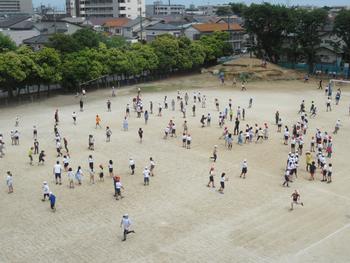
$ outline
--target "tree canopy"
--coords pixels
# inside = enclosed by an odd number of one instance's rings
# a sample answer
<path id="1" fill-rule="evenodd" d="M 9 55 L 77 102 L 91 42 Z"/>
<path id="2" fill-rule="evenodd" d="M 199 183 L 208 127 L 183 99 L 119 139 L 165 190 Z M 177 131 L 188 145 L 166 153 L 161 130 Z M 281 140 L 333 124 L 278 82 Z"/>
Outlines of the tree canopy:
<path id="1" fill-rule="evenodd" d="M 349 62 L 350 58 L 350 10 L 341 10 L 337 16 L 336 17 L 334 23 L 334 31 L 336 35 L 342 39 L 345 43 L 344 49 L 343 49 L 345 56 L 345 57 Z"/>
<path id="2" fill-rule="evenodd" d="M 7 36 L 0 32 L 0 53 L 3 52 L 12 51 L 16 50 L 16 43 L 8 36 Z"/>

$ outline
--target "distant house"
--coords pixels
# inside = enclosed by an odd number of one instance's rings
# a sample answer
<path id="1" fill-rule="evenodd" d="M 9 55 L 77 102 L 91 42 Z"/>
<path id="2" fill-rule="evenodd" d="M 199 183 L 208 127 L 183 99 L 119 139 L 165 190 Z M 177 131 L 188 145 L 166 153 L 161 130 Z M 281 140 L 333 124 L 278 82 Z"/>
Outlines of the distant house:
<path id="1" fill-rule="evenodd" d="M 329 19 L 328 23 L 320 30 L 320 35 L 321 41 L 320 45 L 316 49 L 316 54 L 318 57 L 321 63 L 328 64 L 340 64 L 341 60 L 342 60 L 343 50 L 345 44 L 344 41 L 333 33 L 333 19 Z"/>
<path id="2" fill-rule="evenodd" d="M 145 28 L 156 24 L 160 22 L 160 21 L 151 19 L 146 17 L 142 17 L 142 19 L 139 17 L 129 21 L 128 23 L 123 26 L 123 37 L 124 37 L 129 40 L 134 39 L 141 39 L 141 35 L 142 35 L 142 40 L 143 39 L 147 39 L 146 38 Z M 142 32 L 142 34 L 141 34 L 141 30 Z M 142 30 L 141 29 L 142 26 Z"/>
<path id="3" fill-rule="evenodd" d="M 132 20 L 129 19 L 127 18 L 116 18 L 106 21 L 103 25 L 103 27 L 105 31 L 112 35 L 116 35 L 121 36 L 123 35 L 124 25 L 125 25 Z"/>
<path id="4" fill-rule="evenodd" d="M 4 20 L 0 20 L 0 32 L 9 37 L 17 44 L 15 45 L 21 45 L 23 42 L 23 40 L 40 34 L 40 31 L 34 27 L 34 23 L 30 20 L 30 17 L 24 16 L 20 17 L 14 17 Z"/>
<path id="5" fill-rule="evenodd" d="M 84 27 L 71 23 L 64 21 L 39 21 L 33 23 L 33 29 L 31 30 L 35 30 L 38 32 L 35 36 L 28 37 L 22 40 L 22 43 L 31 47 L 35 50 L 38 50 L 44 47 L 44 45 L 48 43 L 50 36 L 51 36 L 56 33 L 60 33 L 69 35 L 73 34 Z"/>
<path id="6" fill-rule="evenodd" d="M 159 23 L 154 25 L 146 27 L 145 32 L 146 30 L 146 39 L 147 41 L 151 41 L 155 39 L 157 36 L 165 34 L 169 34 L 175 36 L 175 37 L 179 37 L 181 34 L 181 28 L 178 27 L 170 24 Z"/>
<path id="7" fill-rule="evenodd" d="M 23 43 L 24 44 L 30 46 L 34 51 L 42 49 L 45 45 L 49 43 L 49 38 L 53 35 L 49 34 L 42 34 L 24 40 Z"/>
<path id="8" fill-rule="evenodd" d="M 184 30 L 185 35 L 190 39 L 192 40 L 196 40 L 200 39 L 200 37 L 204 35 L 211 34 L 217 31 L 224 32 L 229 32 L 230 34 L 230 41 L 232 44 L 234 49 L 241 49 L 242 47 L 241 43 L 242 45 L 244 31 L 242 27 L 238 24 L 234 23 L 233 24 L 221 23 L 207 23 L 203 24 L 193 24 L 189 27 Z"/>

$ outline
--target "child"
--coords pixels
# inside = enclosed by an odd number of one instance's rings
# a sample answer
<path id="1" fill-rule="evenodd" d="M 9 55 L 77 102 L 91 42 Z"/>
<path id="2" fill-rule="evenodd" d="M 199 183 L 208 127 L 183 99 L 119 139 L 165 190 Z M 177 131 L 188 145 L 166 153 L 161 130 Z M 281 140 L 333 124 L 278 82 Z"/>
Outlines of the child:
<path id="1" fill-rule="evenodd" d="M 329 163 L 327 173 L 327 183 L 331 183 L 332 182 L 332 178 L 331 180 L 332 176 L 332 165 L 333 164 Z"/>
<path id="2" fill-rule="evenodd" d="M 311 138 L 310 147 L 310 152 L 315 152 L 315 145 L 316 141 L 314 137 Z"/>
<path id="3" fill-rule="evenodd" d="M 314 175 L 316 170 L 316 166 L 314 161 L 313 160 L 309 168 L 310 175 L 310 179 L 308 180 L 315 180 Z"/>
<path id="4" fill-rule="evenodd" d="M 12 173 L 9 171 L 7 171 L 7 176 L 6 183 L 8 187 L 8 191 L 9 195 L 11 193 L 13 193 L 13 180 Z"/>
<path id="5" fill-rule="evenodd" d="M 89 135 L 89 145 L 88 149 L 90 150 L 94 150 L 94 140 L 95 142 L 93 135 Z"/>
<path id="6" fill-rule="evenodd" d="M 149 181 L 150 171 L 149 172 L 148 167 L 145 167 L 144 172 L 143 170 L 144 180 L 144 186 L 149 185 Z"/>
<path id="7" fill-rule="evenodd" d="M 39 158 L 38 165 L 43 164 L 44 164 L 45 161 L 44 158 L 46 156 L 44 150 L 42 150 L 39 155 Z"/>
<path id="8" fill-rule="evenodd" d="M 43 192 L 43 197 L 42 201 L 45 201 L 47 196 L 49 199 L 49 194 L 50 192 L 49 187 L 46 181 L 44 181 L 43 184 L 42 188 Z"/>
<path id="9" fill-rule="evenodd" d="M 81 167 L 82 166 L 78 166 L 77 173 L 76 171 L 75 177 L 78 182 L 79 185 L 83 184 L 82 183 L 82 179 L 83 173 Z"/>
<path id="10" fill-rule="evenodd" d="M 283 184 L 283 186 L 285 186 L 289 187 L 290 175 L 290 171 L 291 170 L 287 169 L 286 168 L 284 176 L 285 180 Z"/>
<path id="11" fill-rule="evenodd" d="M 95 122 L 96 122 L 95 127 L 96 129 L 97 127 L 101 128 L 100 121 L 101 123 L 101 119 L 99 115 L 96 115 Z"/>
<path id="12" fill-rule="evenodd" d="M 73 112 L 72 114 L 73 124 L 76 125 L 77 116 L 76 112 Z"/>
<path id="13" fill-rule="evenodd" d="M 99 174 L 99 179 L 100 181 L 104 181 L 104 174 L 103 169 L 104 169 L 101 163 L 99 166 L 100 169 Z"/>
<path id="14" fill-rule="evenodd" d="M 69 188 L 74 188 L 74 175 L 75 177 L 73 170 L 72 172 L 72 168 L 70 168 L 69 167 L 67 176 L 68 178 L 69 184 Z"/>
<path id="15" fill-rule="evenodd" d="M 125 189 L 124 188 L 121 183 L 120 180 L 117 180 L 115 184 L 116 194 L 116 200 L 119 200 L 119 195 L 122 200 L 123 197 L 121 193 L 121 189 Z"/>
<path id="16" fill-rule="evenodd" d="M 141 128 L 139 128 L 138 132 L 140 143 L 142 143 L 143 135 L 143 129 Z"/>
<path id="17" fill-rule="evenodd" d="M 327 182 L 327 165 L 322 163 L 321 165 L 322 179 L 321 181 L 323 182 Z"/>
<path id="18" fill-rule="evenodd" d="M 129 160 L 129 166 L 131 170 L 131 175 L 134 175 L 135 169 L 135 160 L 134 162 L 133 158 L 130 157 Z"/>
<path id="19" fill-rule="evenodd" d="M 55 212 L 56 210 L 55 206 L 56 200 L 56 196 L 51 192 L 50 191 L 49 196 L 50 205 L 52 212 Z"/>
<path id="20" fill-rule="evenodd" d="M 124 131 L 128 131 L 128 122 L 127 117 L 124 117 L 123 124 L 123 129 Z"/>
<path id="21" fill-rule="evenodd" d="M 37 139 L 37 132 L 38 134 L 36 126 L 34 124 L 33 129 L 33 139 Z"/>
<path id="22" fill-rule="evenodd" d="M 93 184 L 95 183 L 94 176 L 95 175 L 94 170 L 93 171 L 90 167 L 89 172 L 89 181 L 92 185 Z"/>
<path id="23" fill-rule="evenodd" d="M 225 175 L 224 171 L 221 175 L 220 182 L 220 189 L 218 190 L 222 195 L 225 187 Z"/>
<path id="24" fill-rule="evenodd" d="M 213 160 L 213 162 L 216 162 L 217 158 L 217 145 L 215 145 L 213 151 L 213 156 L 209 158 Z"/>
<path id="25" fill-rule="evenodd" d="M 186 145 L 187 137 L 186 133 L 183 133 L 182 138 L 182 147 L 185 148 L 186 148 Z"/>
<path id="26" fill-rule="evenodd" d="M 152 176 L 153 178 L 154 174 L 155 163 L 152 157 L 150 157 L 150 168 L 149 168 L 151 176 Z"/>
<path id="27" fill-rule="evenodd" d="M 210 187 L 211 184 L 212 188 L 215 188 L 214 181 L 214 175 L 215 175 L 214 171 L 214 167 L 211 167 L 209 173 L 209 181 L 207 185 L 207 187 Z"/>
<path id="28" fill-rule="evenodd" d="M 190 149 L 191 148 L 191 144 L 192 138 L 190 134 L 187 135 L 186 143 L 187 141 L 187 145 L 186 149 Z"/>
<path id="29" fill-rule="evenodd" d="M 245 179 L 247 171 L 247 161 L 245 158 L 242 164 L 242 169 L 240 177 L 240 179 L 243 175 L 243 179 Z"/>
<path id="30" fill-rule="evenodd" d="M 109 169 L 109 173 L 110 177 L 113 177 L 113 161 L 111 160 L 109 160 L 108 169 Z"/>
<path id="31" fill-rule="evenodd" d="M 36 138 L 35 140 L 34 138 L 34 154 L 38 154 L 39 152 L 39 143 Z"/>
<path id="32" fill-rule="evenodd" d="M 291 209 L 292 211 L 293 209 L 293 205 L 295 204 L 300 205 L 298 204 L 302 205 L 303 207 L 303 202 L 301 202 L 299 203 L 300 199 L 300 195 L 296 189 L 293 194 L 292 192 L 291 198 L 292 196 Z"/>
<path id="33" fill-rule="evenodd" d="M 82 97 L 79 102 L 80 107 L 80 111 L 83 112 L 84 108 L 84 103 L 82 99 Z"/>
<path id="34" fill-rule="evenodd" d="M 59 161 L 56 161 L 56 164 L 54 165 L 53 172 L 55 177 L 56 185 L 59 184 L 59 185 L 63 184 L 61 182 L 61 177 L 62 169 L 60 164 Z"/>
<path id="35" fill-rule="evenodd" d="M 312 157 L 310 152 L 306 152 L 306 171 L 309 171 L 310 167 L 312 163 L 313 162 Z"/>
<path id="36" fill-rule="evenodd" d="M 106 128 L 106 142 L 110 142 L 110 138 L 112 134 L 112 132 L 110 128 L 109 127 L 108 125 Z"/>
<path id="37" fill-rule="evenodd" d="M 63 157 L 63 161 L 64 171 L 67 172 L 69 164 L 69 159 L 65 154 Z"/>
<path id="38" fill-rule="evenodd" d="M 30 165 L 33 165 L 33 149 L 35 148 L 32 147 L 29 149 L 28 156 L 30 160 Z"/>

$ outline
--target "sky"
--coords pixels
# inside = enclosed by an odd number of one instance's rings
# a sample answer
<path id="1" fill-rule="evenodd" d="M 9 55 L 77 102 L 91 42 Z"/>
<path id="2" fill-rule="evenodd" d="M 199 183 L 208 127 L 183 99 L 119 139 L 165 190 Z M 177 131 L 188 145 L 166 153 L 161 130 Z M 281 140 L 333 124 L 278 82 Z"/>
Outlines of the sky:
<path id="1" fill-rule="evenodd" d="M 330 5 L 330 1 L 332 5 L 350 5 L 350 0 L 331 0 L 333 1 L 325 0 L 307 0 L 309 1 L 301 0 L 289 0 L 290 5 L 312 5 L 321 6 Z M 222 0 L 171 0 L 171 3 L 178 4 L 183 4 L 187 5 L 192 4 L 198 5 L 211 4 L 222 4 L 230 2 L 243 2 L 249 4 L 253 2 L 257 3 L 261 3 L 262 1 L 258 1 L 250 0 L 246 1 L 242 0 L 243 1 L 226 0 L 228 1 Z M 33 0 L 34 7 L 41 5 L 39 4 L 50 5 L 62 9 L 64 9 L 65 4 L 65 0 Z M 287 0 L 266 0 L 264 1 L 276 4 L 286 4 Z M 146 0 L 146 4 L 150 4 L 153 3 L 153 0 Z M 168 2 L 168 0 L 163 0 L 163 2 Z"/>

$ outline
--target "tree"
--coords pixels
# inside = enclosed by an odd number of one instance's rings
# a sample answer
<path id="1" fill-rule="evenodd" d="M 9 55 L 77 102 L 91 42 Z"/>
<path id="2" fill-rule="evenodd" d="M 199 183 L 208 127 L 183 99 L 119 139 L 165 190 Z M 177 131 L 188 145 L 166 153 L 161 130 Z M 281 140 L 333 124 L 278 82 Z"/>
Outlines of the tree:
<path id="1" fill-rule="evenodd" d="M 179 61 L 179 44 L 176 38 L 173 36 L 167 34 L 163 34 L 165 35 L 158 36 L 151 44 L 157 55 L 159 60 L 159 70 L 162 72 L 169 72 L 176 68 L 177 68 L 177 64 Z"/>
<path id="2" fill-rule="evenodd" d="M 103 41 L 106 45 L 107 48 L 127 48 L 129 45 L 127 41 L 126 41 L 124 37 L 118 36 L 111 36 L 113 37 L 108 37 Z"/>
<path id="3" fill-rule="evenodd" d="M 193 62 L 190 53 L 190 48 L 191 42 L 188 38 L 183 36 L 183 37 L 178 38 L 179 54 L 178 67 L 180 70 L 184 70 L 191 69 L 193 66 Z"/>
<path id="4" fill-rule="evenodd" d="M 48 85 L 48 89 L 50 92 L 50 85 L 52 84 L 56 84 L 60 82 L 62 78 L 62 75 L 60 70 L 61 64 L 61 59 L 59 53 L 55 49 L 46 47 L 35 53 L 34 61 L 41 67 L 42 73 L 41 79 L 42 83 L 47 85 Z M 40 91 L 40 85 L 41 83 L 37 83 L 38 85 L 38 94 Z"/>
<path id="5" fill-rule="evenodd" d="M 341 10 L 335 18 L 334 25 L 334 31 L 337 36 L 343 40 L 345 44 L 343 48 L 344 54 L 344 58 L 348 61 L 350 61 L 350 10 Z"/>
<path id="6" fill-rule="evenodd" d="M 86 49 L 79 52 L 72 53 L 65 56 L 64 60 L 61 67 L 62 75 L 62 82 L 64 86 L 70 89 L 77 88 L 80 83 L 92 80 L 101 77 L 103 72 L 103 66 L 100 62 L 96 60 L 95 53 L 91 49 Z"/>
<path id="7" fill-rule="evenodd" d="M 227 32 L 215 32 L 212 34 L 208 35 L 204 35 L 200 38 L 199 42 L 202 47 L 204 47 L 205 55 L 205 60 L 207 63 L 211 63 L 216 62 L 217 58 L 219 58 L 230 54 L 232 51 L 231 47 L 228 41 L 229 39 L 229 33 Z"/>
<path id="8" fill-rule="evenodd" d="M 242 16 L 245 11 L 247 7 L 248 6 L 243 3 L 229 3 L 231 10 L 233 13 L 239 16 Z"/>
<path id="9" fill-rule="evenodd" d="M 243 15 L 245 19 L 245 27 L 248 33 L 256 35 L 257 43 L 255 47 L 255 51 L 259 57 L 269 57 L 272 61 L 277 62 L 281 53 L 282 45 L 287 33 L 286 29 L 290 23 L 289 19 L 290 15 L 289 16 L 290 9 L 284 6 L 276 5 L 272 5 L 268 3 L 262 4 L 253 4 L 246 8 Z"/>
<path id="10" fill-rule="evenodd" d="M 295 14 L 298 20 L 298 24 L 295 30 L 296 36 L 298 40 L 301 51 L 306 60 L 309 67 L 309 72 L 312 72 L 314 68 L 314 65 L 317 61 L 316 50 L 315 48 L 319 46 L 321 42 L 319 31 L 324 27 L 327 21 L 327 11 L 323 9 L 315 9 L 311 11 L 300 9 Z"/>
<path id="11" fill-rule="evenodd" d="M 227 16 L 232 14 L 232 12 L 231 7 L 227 6 L 219 6 L 216 12 L 217 17 L 218 16 Z"/>
<path id="12" fill-rule="evenodd" d="M 4 52 L 17 50 L 16 49 L 16 43 L 8 36 L 7 36 L 0 32 L 0 52 Z"/>
<path id="13" fill-rule="evenodd" d="M 138 43 L 131 45 L 131 50 L 133 50 L 139 57 L 143 58 L 145 62 L 143 70 L 145 71 L 149 71 L 151 72 L 157 69 L 159 65 L 159 61 L 156 53 L 154 49 L 149 45 Z"/>
<path id="14" fill-rule="evenodd" d="M 204 64 L 206 56 L 205 49 L 200 43 L 201 42 L 191 42 L 190 46 L 189 47 L 189 54 L 192 61 L 192 67 L 196 68 L 201 66 Z"/>
<path id="15" fill-rule="evenodd" d="M 29 83 L 34 78 L 42 75 L 41 69 L 33 60 L 28 54 L 16 53 L 11 51 L 11 52 L 4 53 L 0 54 L 0 84 L 4 89 L 8 91 L 9 97 L 12 98 L 14 89 L 21 88 L 25 85 Z"/>
<path id="16" fill-rule="evenodd" d="M 104 42 L 105 40 L 105 38 L 100 34 L 91 29 L 87 28 L 84 28 L 77 31 L 72 35 L 73 39 L 77 42 L 80 47 L 80 49 L 82 49 L 86 47 L 89 48 L 98 48 L 100 42 Z"/>
<path id="17" fill-rule="evenodd" d="M 55 34 L 49 38 L 49 43 L 46 45 L 62 53 L 63 54 L 75 52 L 79 51 L 80 47 L 77 41 L 72 36 L 63 34 L 61 33 L 59 33 Z"/>

